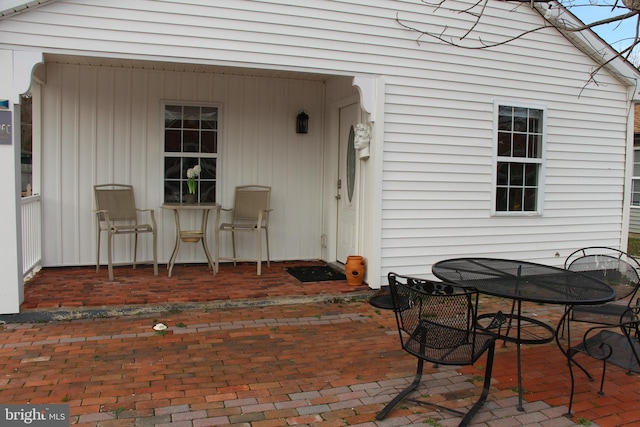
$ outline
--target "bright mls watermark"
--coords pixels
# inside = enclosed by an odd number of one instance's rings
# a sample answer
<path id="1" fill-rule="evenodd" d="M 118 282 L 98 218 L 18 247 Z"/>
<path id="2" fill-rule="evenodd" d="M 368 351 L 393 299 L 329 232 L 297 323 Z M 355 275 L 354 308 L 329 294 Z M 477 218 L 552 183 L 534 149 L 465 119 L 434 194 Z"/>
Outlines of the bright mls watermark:
<path id="1" fill-rule="evenodd" d="M 13 404 L 0 405 L 0 426 L 5 427 L 23 426 L 38 427 L 70 427 L 69 408 L 68 404 L 33 405 L 27 404 L 23 405 Z"/>

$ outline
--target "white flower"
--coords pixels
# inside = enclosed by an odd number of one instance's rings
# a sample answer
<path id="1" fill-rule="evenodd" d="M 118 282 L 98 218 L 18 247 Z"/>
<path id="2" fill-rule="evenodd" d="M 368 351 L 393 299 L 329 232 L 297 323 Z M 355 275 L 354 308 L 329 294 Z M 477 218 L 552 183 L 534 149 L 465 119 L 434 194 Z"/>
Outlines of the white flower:
<path id="1" fill-rule="evenodd" d="M 162 323 L 158 323 L 152 328 L 156 331 L 160 331 L 168 329 L 166 325 Z"/>
<path id="2" fill-rule="evenodd" d="M 197 164 L 192 168 L 195 175 L 195 176 L 199 176 L 201 172 L 201 166 L 198 164 Z"/>

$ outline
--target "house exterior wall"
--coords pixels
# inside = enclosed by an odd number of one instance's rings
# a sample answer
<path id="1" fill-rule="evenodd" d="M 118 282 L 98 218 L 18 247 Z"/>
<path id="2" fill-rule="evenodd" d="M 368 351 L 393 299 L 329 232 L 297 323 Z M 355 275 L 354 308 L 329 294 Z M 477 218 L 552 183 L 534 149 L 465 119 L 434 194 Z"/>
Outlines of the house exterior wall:
<path id="1" fill-rule="evenodd" d="M 629 113 L 632 91 L 605 69 L 596 75 L 597 85 L 589 84 L 589 74 L 598 65 L 551 27 L 491 49 L 466 49 L 445 44 L 403 28 L 396 19 L 439 33 L 445 26 L 458 34 L 473 25 L 470 15 L 434 11 L 421 1 L 351 0 L 238 1 L 214 0 L 205 2 L 128 0 L 92 1 L 71 0 L 50 3 L 24 14 L 7 17 L 0 24 L 0 47 L 24 46 L 53 53 L 136 59 L 140 68 L 153 67 L 153 61 L 168 61 L 180 64 L 206 64 L 376 78 L 384 81 L 374 141 L 379 150 L 379 158 L 372 155 L 366 176 L 368 188 L 380 188 L 370 206 L 379 206 L 379 213 L 360 225 L 360 231 L 380 236 L 364 246 L 365 255 L 379 253 L 367 281 L 374 287 L 384 283 L 388 271 L 428 276 L 433 263 L 452 256 L 481 255 L 523 259 L 562 266 L 563 257 L 578 247 L 594 245 L 624 246 L 625 163 L 629 152 Z M 491 215 L 495 102 L 500 101 L 541 105 L 547 112 L 543 209 L 541 215 Z M 544 24 L 541 16 L 524 4 L 517 8 L 506 2 L 489 2 L 483 22 L 471 37 L 502 41 Z M 181 84 L 164 85 L 164 79 L 180 80 L 179 76 L 149 73 L 156 81 L 153 86 L 132 84 L 138 71 L 127 71 L 132 75 L 103 88 L 92 97 L 126 99 L 126 91 L 140 91 L 132 100 L 154 105 L 157 89 L 166 97 L 194 97 L 199 91 L 178 92 Z M 102 138 L 119 140 L 112 118 L 121 111 L 134 111 L 128 104 L 109 104 L 116 109 L 97 110 L 95 114 L 112 119 L 92 125 L 96 141 Z M 160 175 L 146 169 L 127 168 L 135 182 L 148 189 L 143 201 L 156 202 L 152 181 Z M 62 206 L 55 214 L 65 216 L 65 205 L 78 203 L 78 195 L 90 190 L 79 173 L 72 194 L 51 194 Z M 58 118 L 50 125 L 63 135 L 86 121 L 64 122 Z M 79 168 L 84 158 L 100 158 L 93 154 L 65 160 L 56 152 L 53 161 Z M 142 159 L 149 152 L 157 157 L 151 145 L 140 144 L 130 155 Z M 117 175 L 96 165 L 86 171 L 105 179 Z M 125 153 L 114 144 L 110 155 L 108 145 L 96 144 L 93 150 L 104 150 L 111 156 Z M 81 133 L 72 138 L 60 138 L 59 142 L 84 147 Z M 77 242 L 61 249 L 72 254 L 68 261 L 81 256 Z M 255 81 L 237 82 L 239 91 L 246 97 Z M 95 80 L 112 79 L 113 70 L 96 70 Z M 330 215 L 332 208 L 325 184 L 323 212 Z M 242 133 L 241 127 L 227 125 L 227 136 Z M 64 114 L 59 105 L 44 106 L 46 110 Z M 84 83 L 61 74 L 70 86 Z M 154 138 L 152 126 L 142 138 L 148 142 Z M 74 214 L 89 211 L 88 203 Z M 278 91 L 265 91 L 266 96 L 276 96 Z M 67 192 L 65 183 L 55 185 Z M 250 84 L 243 92 L 241 82 Z M 63 226 L 56 236 L 66 234 Z"/>
<path id="2" fill-rule="evenodd" d="M 54 64 L 47 64 L 47 84 L 43 86 L 43 109 L 49 113 L 43 115 L 43 179 L 42 186 L 44 229 L 43 266 L 83 265 L 95 263 L 96 225 L 93 185 L 112 182 L 133 184 L 138 207 L 155 209 L 159 227 L 159 258 L 162 263 L 168 261 L 175 243 L 175 225 L 173 211 L 160 209 L 163 198 L 163 100 L 179 103 L 212 103 L 220 106 L 221 115 L 219 145 L 219 203 L 226 208 L 232 207 L 235 185 L 258 184 L 272 186 L 272 213 L 269 226 L 272 259 L 316 259 L 320 257 L 320 238 L 322 223 L 322 200 L 315 196 L 322 191 L 323 164 L 316 159 L 322 158 L 323 84 L 316 82 L 146 70 L 133 70 Z M 182 245 L 177 260 L 207 262 L 201 245 Z M 309 134 L 295 134 L 295 114 L 304 107 L 311 117 Z M 132 260 L 132 239 L 119 238 L 114 252 L 119 261 Z M 182 214 L 183 229 L 199 228 L 199 213 Z M 253 241 L 241 244 L 246 235 L 238 235 L 238 248 L 243 256 L 253 255 Z M 140 242 L 139 259 L 151 259 L 150 238 Z M 230 241 L 222 240 L 221 254 L 230 254 Z M 209 228 L 209 240 L 214 243 L 214 230 Z M 106 261 L 106 245 L 100 257 Z"/>

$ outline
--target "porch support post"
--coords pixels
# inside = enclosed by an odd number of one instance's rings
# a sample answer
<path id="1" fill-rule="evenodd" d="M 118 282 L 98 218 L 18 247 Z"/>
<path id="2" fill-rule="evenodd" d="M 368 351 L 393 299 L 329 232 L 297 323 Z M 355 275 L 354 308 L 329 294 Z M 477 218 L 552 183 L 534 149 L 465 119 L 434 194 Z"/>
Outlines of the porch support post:
<path id="1" fill-rule="evenodd" d="M 6 50 L 0 50 L 0 120 L 0 188 L 0 198 L 3 207 L 0 212 L 0 270 L 2 277 L 0 284 L 0 314 L 11 314 L 19 312 L 19 307 L 24 298 L 24 286 L 22 268 L 22 247 L 20 157 L 21 146 L 20 117 L 20 94 L 29 90 L 32 70 L 37 63 L 42 61 L 42 53 Z"/>
<path id="2" fill-rule="evenodd" d="M 368 114 L 368 123 L 371 127 L 371 135 L 369 151 L 370 155 L 369 159 L 360 165 L 366 170 L 366 185 L 364 186 L 362 219 L 359 223 L 360 246 L 365 257 L 367 265 L 366 279 L 369 286 L 374 289 L 386 284 L 386 277 L 382 276 L 381 268 L 382 244 L 382 183 L 384 130 L 385 82 L 383 77 L 357 76 L 353 78 L 353 85 L 358 90 L 361 108 Z"/>

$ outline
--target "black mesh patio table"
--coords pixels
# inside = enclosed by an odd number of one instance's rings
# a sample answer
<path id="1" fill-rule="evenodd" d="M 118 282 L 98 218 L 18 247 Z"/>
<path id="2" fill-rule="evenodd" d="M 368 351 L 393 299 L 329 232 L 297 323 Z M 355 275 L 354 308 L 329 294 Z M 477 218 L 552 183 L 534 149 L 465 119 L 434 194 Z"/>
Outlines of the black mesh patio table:
<path id="1" fill-rule="evenodd" d="M 555 337 L 558 342 L 558 328 L 553 328 L 538 320 L 522 316 L 522 301 L 563 305 L 567 306 L 599 304 L 612 300 L 615 295 L 614 290 L 607 284 L 592 277 L 560 268 L 523 261 L 491 258 L 457 258 L 438 262 L 432 266 L 433 274 L 440 279 L 464 287 L 475 289 L 482 293 L 515 301 L 517 309 L 513 317 L 516 322 L 516 337 L 506 335 L 500 337 L 516 343 L 517 352 L 518 386 L 518 409 L 522 412 L 522 385 L 520 347 L 522 343 L 533 344 L 549 342 Z M 523 324 L 530 324 L 547 330 L 551 335 L 538 339 L 524 339 L 521 334 Z"/>

